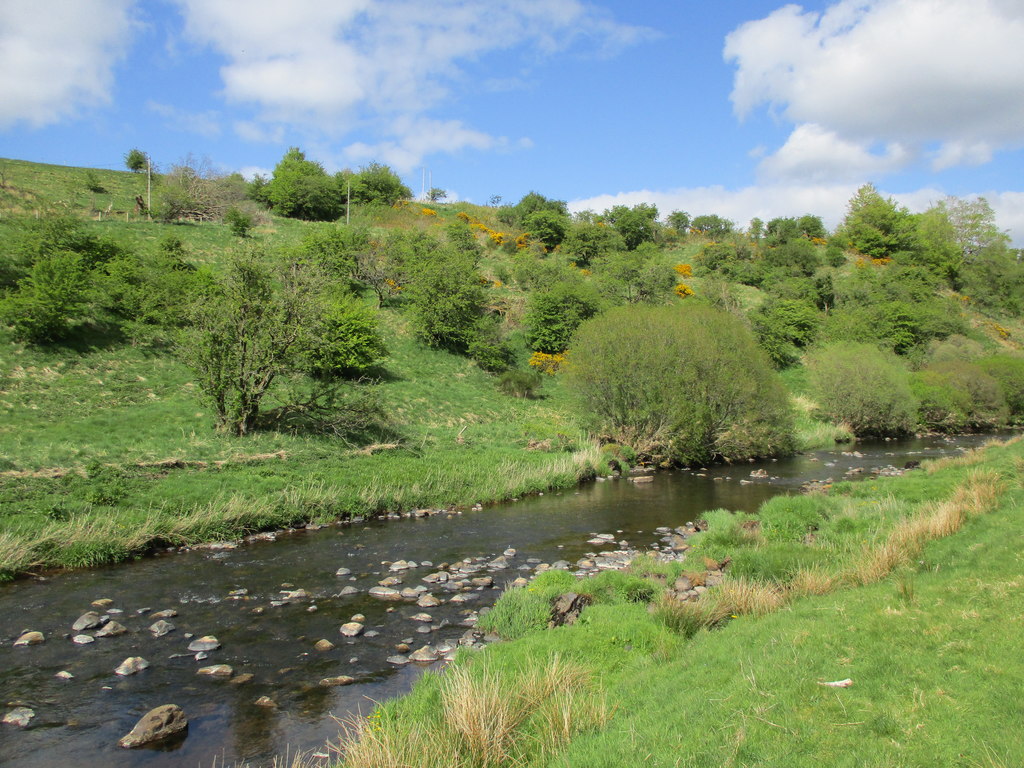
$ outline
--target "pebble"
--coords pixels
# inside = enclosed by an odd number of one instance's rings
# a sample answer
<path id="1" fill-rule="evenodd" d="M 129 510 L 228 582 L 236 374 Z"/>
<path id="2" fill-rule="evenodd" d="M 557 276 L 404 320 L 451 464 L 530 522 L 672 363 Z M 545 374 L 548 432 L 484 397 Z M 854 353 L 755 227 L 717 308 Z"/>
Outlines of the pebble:
<path id="1" fill-rule="evenodd" d="M 189 643 L 188 650 L 194 652 L 199 652 L 215 650 L 222 646 L 216 637 L 211 635 L 207 635 L 199 638 Z"/>
<path id="2" fill-rule="evenodd" d="M 41 644 L 45 641 L 45 637 L 41 632 L 35 631 L 29 631 L 22 634 L 14 643 L 14 647 L 21 647 Z"/>
<path id="3" fill-rule="evenodd" d="M 339 630 L 341 634 L 347 637 L 355 637 L 361 634 L 364 629 L 364 625 L 358 622 L 353 622 L 344 623 Z"/>
<path id="4" fill-rule="evenodd" d="M 155 637 L 161 637 L 175 630 L 175 626 L 169 622 L 163 620 L 159 620 L 149 627 L 149 632 Z"/>
<path id="5" fill-rule="evenodd" d="M 91 636 L 83 634 L 79 634 L 72 637 L 72 643 L 79 645 L 84 645 L 89 644 L 95 642 L 95 638 Z"/>
<path id="6" fill-rule="evenodd" d="M 356 681 L 353 677 L 345 675 L 339 675 L 341 676 L 330 677 L 319 680 L 319 685 L 325 687 L 330 687 L 348 685 Z"/>
<path id="7" fill-rule="evenodd" d="M 127 633 L 128 629 L 116 621 L 110 621 L 95 633 L 95 637 L 99 638 L 104 637 L 115 637 Z"/>
<path id="8" fill-rule="evenodd" d="M 116 675 L 127 676 L 135 674 L 151 666 L 148 661 L 141 657 L 128 657 L 114 670 Z"/>
<path id="9" fill-rule="evenodd" d="M 5 714 L 2 721 L 5 724 L 15 725 L 22 728 L 27 727 L 30 722 L 35 716 L 35 711 L 26 707 L 16 707 Z"/>
<path id="10" fill-rule="evenodd" d="M 222 664 L 218 664 L 199 668 L 196 673 L 199 675 L 214 677 L 230 677 L 233 673 L 233 669 L 230 665 Z"/>

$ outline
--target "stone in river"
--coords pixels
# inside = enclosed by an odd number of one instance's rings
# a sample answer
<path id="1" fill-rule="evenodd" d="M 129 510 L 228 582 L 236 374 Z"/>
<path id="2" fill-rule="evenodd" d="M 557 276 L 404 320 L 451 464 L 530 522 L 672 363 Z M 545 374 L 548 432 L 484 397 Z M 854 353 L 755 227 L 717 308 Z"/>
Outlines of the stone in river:
<path id="1" fill-rule="evenodd" d="M 355 637 L 362 633 L 364 629 L 364 625 L 358 622 L 349 622 L 342 625 L 340 629 L 341 634 L 347 637 Z"/>
<path id="2" fill-rule="evenodd" d="M 412 621 L 426 622 L 430 622 L 434 619 L 432 616 L 424 612 L 421 612 L 410 617 Z"/>
<path id="3" fill-rule="evenodd" d="M 107 608 L 113 604 L 113 600 L 109 598 L 99 598 L 101 599 L 94 600 L 91 604 L 91 606 L 96 608 L 103 609 Z"/>
<path id="4" fill-rule="evenodd" d="M 122 676 L 127 676 L 132 675 L 149 667 L 149 663 L 141 657 L 127 657 L 115 670 L 115 674 Z"/>
<path id="5" fill-rule="evenodd" d="M 402 655 L 394 655 L 387 657 L 386 661 L 391 664 L 402 666 L 408 664 L 410 660 L 408 656 Z"/>
<path id="6" fill-rule="evenodd" d="M 93 611 L 89 611 L 82 615 L 76 620 L 72 626 L 72 630 L 78 632 L 99 627 L 106 623 L 106 619 Z"/>
<path id="7" fill-rule="evenodd" d="M 197 652 L 215 650 L 222 646 L 215 636 L 207 635 L 192 641 L 188 646 L 188 651 Z"/>
<path id="8" fill-rule="evenodd" d="M 342 588 L 338 595 L 343 597 L 352 595 L 357 593 L 360 591 L 356 588 L 351 586 L 347 586 Z"/>
<path id="9" fill-rule="evenodd" d="M 419 662 L 431 662 L 436 661 L 439 657 L 437 650 L 433 647 L 429 645 L 426 645 L 410 654 L 409 659 L 410 661 Z"/>
<path id="10" fill-rule="evenodd" d="M 402 599 L 400 593 L 396 590 L 387 587 L 375 586 L 369 590 L 369 595 L 383 600 L 393 601 Z"/>
<path id="11" fill-rule="evenodd" d="M 450 602 L 455 603 L 462 603 L 467 602 L 476 598 L 477 596 L 471 593 L 460 593 L 453 596 L 450 600 Z"/>
<path id="12" fill-rule="evenodd" d="M 110 621 L 101 628 L 95 633 L 95 637 L 112 637 L 124 634 L 129 630 L 116 621 Z"/>
<path id="13" fill-rule="evenodd" d="M 149 627 L 150 634 L 151 632 L 154 637 L 161 637 L 175 630 L 175 626 L 171 623 L 163 620 L 159 620 Z"/>
<path id="14" fill-rule="evenodd" d="M 163 705 L 152 710 L 140 719 L 133 729 L 118 741 L 119 746 L 126 748 L 133 748 L 161 740 L 187 729 L 188 721 L 182 709 L 175 705 Z"/>
<path id="15" fill-rule="evenodd" d="M 35 717 L 35 713 L 32 709 L 25 707 L 16 707 L 5 714 L 2 720 L 3 724 L 9 724 L 24 728 L 28 726 L 29 722 Z"/>
<path id="16" fill-rule="evenodd" d="M 62 680 L 70 680 L 74 678 L 74 675 L 66 670 L 63 670 L 56 673 L 55 677 Z"/>
<path id="17" fill-rule="evenodd" d="M 89 635 L 83 634 L 78 634 L 72 637 L 72 642 L 77 645 L 84 645 L 89 644 L 95 642 L 95 638 Z"/>
<path id="18" fill-rule="evenodd" d="M 241 685 L 249 682 L 254 679 L 254 675 L 251 673 L 243 673 L 233 677 L 230 681 L 231 685 Z"/>
<path id="19" fill-rule="evenodd" d="M 336 576 L 345 576 L 351 574 L 351 570 L 343 567 L 338 569 L 335 573 Z"/>
<path id="20" fill-rule="evenodd" d="M 198 669 L 196 674 L 213 677 L 230 677 L 233 673 L 233 668 L 229 665 L 221 664 L 203 667 Z"/>
<path id="21" fill-rule="evenodd" d="M 176 617 L 178 614 L 176 610 L 172 609 L 166 609 L 153 613 L 150 618 L 159 619 L 166 619 Z"/>
<path id="22" fill-rule="evenodd" d="M 14 643 L 14 647 L 20 647 L 40 644 L 44 642 L 45 638 L 41 632 L 35 631 L 29 631 L 22 634 Z"/>
<path id="23" fill-rule="evenodd" d="M 253 703 L 257 706 L 269 708 L 276 708 L 277 706 L 276 702 L 267 696 L 262 696 Z"/>
<path id="24" fill-rule="evenodd" d="M 435 607 L 441 604 L 440 600 L 431 594 L 427 593 L 422 595 L 417 601 L 417 606 L 425 608 Z"/>
<path id="25" fill-rule="evenodd" d="M 315 645 L 315 649 L 319 651 L 327 651 L 331 650 L 336 647 L 333 643 L 326 639 L 320 639 Z"/>
<path id="26" fill-rule="evenodd" d="M 342 675 L 340 676 L 324 678 L 319 681 L 319 685 L 325 687 L 330 687 L 348 685 L 356 681 L 353 677 Z"/>

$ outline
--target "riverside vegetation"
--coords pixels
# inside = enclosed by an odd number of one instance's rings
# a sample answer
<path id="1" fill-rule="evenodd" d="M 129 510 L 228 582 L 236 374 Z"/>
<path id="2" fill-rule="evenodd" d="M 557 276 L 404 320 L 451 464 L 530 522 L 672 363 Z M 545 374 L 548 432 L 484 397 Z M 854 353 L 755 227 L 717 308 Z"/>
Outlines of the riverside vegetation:
<path id="1" fill-rule="evenodd" d="M 252 531 L 416 507 L 471 505 L 566 485 L 640 461 L 669 465 L 774 455 L 857 436 L 889 436 L 916 430 L 975 430 L 1015 424 L 1024 412 L 1024 359 L 1019 352 L 1023 268 L 984 200 L 946 200 L 915 216 L 866 186 L 851 200 L 846 220 L 831 234 L 813 214 L 738 226 L 714 214 L 660 213 L 650 204 L 569 215 L 565 203 L 531 191 L 514 205 L 419 204 L 389 167 L 376 164 L 332 176 L 293 148 L 268 179 L 219 175 L 190 158 L 155 176 L 151 212 L 143 175 L 0 160 L 0 311 L 2 446 L 0 457 L 0 579 L 38 568 L 89 565 L 125 559 L 158 547 L 241 536 Z"/>
<path id="2" fill-rule="evenodd" d="M 424 676 L 407 696 L 380 704 L 369 719 L 352 724 L 340 745 L 343 766 L 703 766 L 930 765 L 1009 766 L 1019 764 L 1024 741 L 1016 724 L 1024 713 L 1018 695 L 1021 594 L 1019 555 L 1014 545 L 1024 466 L 1024 442 L 1018 440 L 935 462 L 902 477 L 837 484 L 829 496 L 775 497 L 749 517 L 721 510 L 707 514 L 682 562 L 639 556 L 625 569 L 582 579 L 564 571 L 541 572 L 528 586 L 510 588 L 479 624 L 513 641 L 458 656 L 452 669 Z M 592 601 L 572 626 L 547 629 L 553 598 L 570 590 Z"/>

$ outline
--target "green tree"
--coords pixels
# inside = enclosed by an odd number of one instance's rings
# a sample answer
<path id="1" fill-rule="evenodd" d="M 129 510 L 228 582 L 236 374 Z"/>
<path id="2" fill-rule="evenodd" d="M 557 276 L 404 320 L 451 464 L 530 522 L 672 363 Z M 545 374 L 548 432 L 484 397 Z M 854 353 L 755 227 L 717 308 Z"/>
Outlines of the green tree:
<path id="1" fill-rule="evenodd" d="M 147 169 L 149 161 L 147 155 L 138 148 L 134 148 L 125 154 L 124 161 L 127 168 L 131 171 L 137 173 Z"/>
<path id="2" fill-rule="evenodd" d="M 274 168 L 272 179 L 266 184 L 265 196 L 277 213 L 284 216 L 312 221 L 329 221 L 337 219 L 344 210 L 344 197 L 334 179 L 328 175 L 320 163 L 306 159 L 305 154 L 296 147 L 291 147 Z M 251 184 L 248 193 L 253 194 L 254 190 Z"/>
<path id="3" fill-rule="evenodd" d="M 883 198 L 871 184 L 863 185 L 849 202 L 846 216 L 839 229 L 840 238 L 844 240 L 857 251 L 873 259 L 894 259 L 911 260 L 920 247 L 914 217 L 905 207 L 897 205 L 891 198 Z"/>
<path id="4" fill-rule="evenodd" d="M 351 179 L 351 194 L 353 203 L 370 204 L 393 205 L 412 196 L 411 190 L 404 184 L 399 176 L 387 165 L 374 162 L 360 168 Z M 344 192 L 344 186 L 338 185 Z"/>
<path id="5" fill-rule="evenodd" d="M 213 408 L 218 429 L 237 435 L 245 435 L 256 427 L 262 402 L 276 380 L 297 369 L 309 354 L 310 341 L 307 330 L 315 327 L 321 318 L 322 283 L 309 267 L 276 263 L 254 245 L 243 254 L 232 258 L 224 276 L 213 284 L 188 309 L 189 324 L 181 335 L 177 350 L 181 359 L 192 371 L 199 389 Z"/>
<path id="6" fill-rule="evenodd" d="M 585 418 L 598 433 L 647 453 L 666 453 L 681 463 L 775 455 L 793 450 L 792 419 L 787 394 L 748 330 L 739 319 L 705 305 L 686 304 L 670 306 L 617 307 L 581 325 L 570 352 L 569 382 Z"/>
<path id="7" fill-rule="evenodd" d="M 651 243 L 645 243 L 633 251 L 616 251 L 597 259 L 593 265 L 595 279 L 602 293 L 614 303 L 658 302 L 669 297 L 676 282 L 676 274 L 659 260 L 660 251 Z"/>
<path id="8" fill-rule="evenodd" d="M 560 245 L 561 253 L 581 267 L 587 267 L 597 259 L 608 254 L 625 249 L 625 244 L 622 237 L 616 229 L 601 222 L 573 222 Z"/>
<path id="9" fill-rule="evenodd" d="M 840 343 L 821 348 L 808 355 L 806 364 L 810 375 L 811 394 L 825 416 L 834 421 L 847 423 L 857 436 L 881 436 L 905 434 L 912 430 L 916 421 L 917 401 L 911 390 L 908 371 L 891 352 L 884 352 L 871 344 L 857 343 Z"/>
<path id="10" fill-rule="evenodd" d="M 570 222 L 568 216 L 551 210 L 541 209 L 528 214 L 523 220 L 522 225 L 531 237 L 541 242 L 548 251 L 553 250 L 563 242 L 569 228 Z"/>
<path id="11" fill-rule="evenodd" d="M 0 301 L 0 320 L 13 327 L 14 338 L 39 345 L 66 339 L 73 327 L 83 320 L 87 308 L 90 273 L 80 254 L 64 251 L 40 257 L 34 262 L 28 275 L 18 282 L 16 289 Z"/>
<path id="12" fill-rule="evenodd" d="M 688 212 L 676 210 L 669 214 L 666 219 L 668 226 L 675 228 L 679 234 L 687 234 L 691 224 L 691 218 Z"/>
<path id="13" fill-rule="evenodd" d="M 654 241 L 657 230 L 657 221 L 658 213 L 657 208 L 652 204 L 642 203 L 631 207 L 623 205 L 615 206 L 605 212 L 604 217 L 609 223 L 613 224 L 623 238 L 627 250 L 636 250 L 642 243 Z"/>
<path id="14" fill-rule="evenodd" d="M 720 240 L 733 231 L 735 224 L 731 221 L 715 214 L 704 214 L 693 219 L 690 226 L 692 230 L 712 240 Z"/>
<path id="15" fill-rule="evenodd" d="M 441 247 L 426 258 L 417 259 L 409 265 L 409 283 L 406 291 L 414 321 L 416 335 L 430 346 L 464 354 L 476 336 L 477 324 L 483 313 L 484 294 L 473 256 L 449 247 Z"/>
<path id="16" fill-rule="evenodd" d="M 600 299 L 588 283 L 578 280 L 559 282 L 530 295 L 524 321 L 527 331 L 527 342 L 533 350 L 549 354 L 561 353 L 568 348 L 573 334 L 582 322 L 597 314 L 600 307 Z"/>

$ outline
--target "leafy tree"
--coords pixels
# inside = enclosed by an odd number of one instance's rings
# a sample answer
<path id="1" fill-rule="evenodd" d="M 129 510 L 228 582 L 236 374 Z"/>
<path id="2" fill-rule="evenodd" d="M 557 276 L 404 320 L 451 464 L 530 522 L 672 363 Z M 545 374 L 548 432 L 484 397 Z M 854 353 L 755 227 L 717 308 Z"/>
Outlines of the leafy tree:
<path id="1" fill-rule="evenodd" d="M 911 258 L 919 249 L 915 219 L 905 207 L 899 206 L 890 198 L 883 198 L 870 183 L 862 186 L 848 204 L 847 214 L 839 229 L 840 238 L 844 239 L 857 251 L 873 259 Z"/>
<path id="2" fill-rule="evenodd" d="M 13 327 L 14 338 L 31 343 L 44 344 L 65 339 L 76 324 L 82 320 L 88 304 L 87 299 L 90 275 L 82 256 L 76 253 L 64 251 L 40 257 L 34 262 L 28 275 L 18 282 L 16 289 L 0 301 L 0 319 Z"/>
<path id="3" fill-rule="evenodd" d="M 682 234 L 685 234 L 691 226 L 691 218 L 688 212 L 676 210 L 669 214 L 666 219 L 668 226 L 672 227 Z"/>
<path id="4" fill-rule="evenodd" d="M 760 345 L 765 350 L 775 366 L 781 368 L 795 364 L 799 359 L 799 350 L 809 345 L 815 340 L 821 320 L 816 307 L 807 301 L 784 299 L 768 301 L 752 314 L 752 324 Z"/>
<path id="5" fill-rule="evenodd" d="M 913 381 L 914 392 L 920 402 L 919 412 L 922 423 L 928 428 L 946 431 L 958 431 L 965 428 L 988 429 L 1005 424 L 1009 417 L 1009 409 L 1001 387 L 995 378 L 989 375 L 978 365 L 963 360 L 949 360 L 928 365 L 915 374 Z"/>
<path id="6" fill-rule="evenodd" d="M 581 325 L 570 352 L 572 363 L 567 373 L 581 411 L 599 433 L 648 453 L 667 452 L 676 462 L 704 462 L 717 457 L 732 459 L 783 454 L 792 450 L 792 417 L 786 392 L 741 320 L 702 304 L 615 308 Z"/>
<path id="7" fill-rule="evenodd" d="M 188 308 L 188 326 L 182 331 L 177 350 L 183 362 L 193 371 L 198 387 L 213 408 L 218 429 L 237 435 L 249 434 L 257 425 L 263 400 L 276 382 L 295 372 L 310 368 L 333 368 L 338 359 L 330 352 L 340 344 L 331 323 L 332 315 L 325 310 L 323 278 L 313 266 L 274 261 L 256 246 L 251 246 L 242 254 L 231 258 L 225 275 L 211 284 Z"/>
<path id="8" fill-rule="evenodd" d="M 748 226 L 748 236 L 755 242 L 760 242 L 765 233 L 765 224 L 759 217 L 753 217 Z"/>
<path id="9" fill-rule="evenodd" d="M 614 303 L 656 302 L 669 297 L 676 282 L 676 274 L 657 259 L 660 253 L 655 245 L 646 242 L 632 252 L 615 251 L 600 258 L 594 263 L 594 275 L 602 293 Z"/>
<path id="10" fill-rule="evenodd" d="M 409 264 L 410 279 L 407 293 L 417 336 L 430 346 L 441 348 L 464 354 L 474 339 L 478 321 L 482 315 L 484 294 L 474 258 L 470 255 L 448 247 L 440 247 L 427 258 L 419 259 Z"/>
<path id="11" fill-rule="evenodd" d="M 498 220 L 509 226 L 521 226 L 530 215 L 539 211 L 547 211 L 567 217 L 568 213 L 567 202 L 548 198 L 538 192 L 532 191 L 522 197 L 516 205 L 502 207 L 498 212 Z"/>
<path id="12" fill-rule="evenodd" d="M 325 297 L 322 304 L 323 310 L 313 321 L 313 325 L 305 329 L 298 352 L 302 359 L 305 370 L 313 375 L 324 378 L 357 376 L 376 365 L 387 356 L 387 350 L 379 329 L 379 314 L 352 296 L 342 293 Z"/>
<path id="13" fill-rule="evenodd" d="M 344 199 L 334 179 L 328 175 L 320 163 L 306 159 L 305 154 L 296 147 L 291 147 L 275 167 L 271 180 L 266 184 L 265 196 L 277 213 L 284 216 L 312 221 L 329 221 L 337 219 L 344 210 Z M 250 183 L 250 196 L 255 191 Z"/>
<path id="14" fill-rule="evenodd" d="M 253 219 L 251 215 L 244 212 L 235 207 L 231 207 L 224 215 L 224 221 L 229 227 L 233 235 L 242 238 L 248 237 L 249 232 L 253 225 Z"/>
<path id="15" fill-rule="evenodd" d="M 817 248 L 808 239 L 801 237 L 794 237 L 764 250 L 764 262 L 767 266 L 783 270 L 787 273 L 795 275 L 812 276 L 820 264 Z"/>
<path id="16" fill-rule="evenodd" d="M 696 232 L 699 233 L 712 240 L 720 240 L 733 231 L 735 225 L 732 221 L 719 216 L 715 214 L 706 214 L 694 218 L 691 223 L 691 229 Z"/>
<path id="17" fill-rule="evenodd" d="M 600 307 L 599 297 L 590 285 L 580 280 L 555 283 L 546 289 L 531 294 L 524 318 L 524 324 L 527 330 L 527 342 L 533 350 L 549 354 L 561 353 L 568 348 L 573 334 L 582 322 L 597 314 Z"/>
<path id="18" fill-rule="evenodd" d="M 387 165 L 374 162 L 362 167 L 351 179 L 352 187 L 352 201 L 361 204 L 372 204 L 393 205 L 412 196 L 411 190 L 402 182 L 400 177 Z M 339 184 L 340 190 L 345 188 Z M 440 193 L 444 190 L 436 190 Z"/>
<path id="19" fill-rule="evenodd" d="M 447 194 L 446 190 L 437 187 L 433 187 L 429 190 L 428 197 L 428 201 L 436 203 L 444 200 L 447 198 Z"/>
<path id="20" fill-rule="evenodd" d="M 978 361 L 980 369 L 998 382 L 1001 388 L 1011 415 L 1019 423 L 1024 415 L 1024 358 L 1013 356 L 1006 354 L 988 356 Z"/>
<path id="21" fill-rule="evenodd" d="M 847 423 L 857 436 L 880 436 L 906 434 L 912 430 L 916 421 L 917 402 L 911 390 L 907 371 L 893 354 L 864 343 L 841 343 L 820 348 L 806 358 L 810 377 L 811 393 L 824 415 L 834 421 Z"/>
<path id="22" fill-rule="evenodd" d="M 523 220 L 522 225 L 529 234 L 544 245 L 545 249 L 549 251 L 553 250 L 562 243 L 567 233 L 570 222 L 568 216 L 549 209 L 541 209 L 528 214 Z"/>
<path id="23" fill-rule="evenodd" d="M 569 228 L 560 246 L 561 253 L 581 267 L 586 267 L 599 258 L 608 254 L 625 249 L 625 244 L 620 233 L 614 228 L 608 226 L 602 222 L 574 222 Z"/>
<path id="24" fill-rule="evenodd" d="M 146 169 L 148 165 L 148 156 L 138 148 L 134 148 L 125 154 L 124 159 L 126 167 L 131 171 L 137 173 Z"/>
<path id="25" fill-rule="evenodd" d="M 653 242 L 657 229 L 656 221 L 658 214 L 657 208 L 652 204 L 641 203 L 631 208 L 623 205 L 616 206 L 604 212 L 605 219 L 619 231 L 628 250 L 634 250 L 646 242 Z"/>

